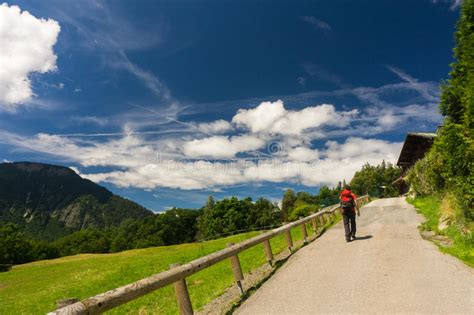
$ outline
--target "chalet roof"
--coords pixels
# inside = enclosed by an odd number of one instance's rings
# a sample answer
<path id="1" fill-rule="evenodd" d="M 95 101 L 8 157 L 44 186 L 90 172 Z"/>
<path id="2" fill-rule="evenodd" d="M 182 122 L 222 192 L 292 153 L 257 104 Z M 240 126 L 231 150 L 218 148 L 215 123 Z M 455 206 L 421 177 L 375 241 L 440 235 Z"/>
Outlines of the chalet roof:
<path id="1" fill-rule="evenodd" d="M 407 135 L 399 157 L 397 164 L 398 166 L 406 169 L 412 166 L 415 162 L 424 157 L 426 153 L 431 147 L 436 136 L 436 133 L 409 132 Z"/>

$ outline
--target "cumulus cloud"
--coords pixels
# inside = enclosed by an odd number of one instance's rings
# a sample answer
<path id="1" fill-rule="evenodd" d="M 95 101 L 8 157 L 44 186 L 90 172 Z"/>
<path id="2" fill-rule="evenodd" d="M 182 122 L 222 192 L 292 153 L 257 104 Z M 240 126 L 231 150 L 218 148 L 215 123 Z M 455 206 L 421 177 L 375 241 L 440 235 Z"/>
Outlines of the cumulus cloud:
<path id="1" fill-rule="evenodd" d="M 392 143 L 387 141 L 376 139 L 367 139 L 356 137 L 348 137 L 344 143 L 340 143 L 335 141 L 328 141 L 326 144 L 327 149 L 321 154 L 326 158 L 336 160 L 350 159 L 369 156 L 385 156 L 387 161 L 393 161 L 398 155 L 401 148 L 399 143 Z"/>
<path id="2" fill-rule="evenodd" d="M 296 182 L 311 186 L 315 186 L 323 184 L 333 185 L 343 179 L 350 180 L 355 171 L 359 170 L 367 162 L 374 164 L 379 163 L 383 160 L 390 162 L 395 161 L 402 144 L 372 139 L 351 138 L 344 142 L 328 142 L 322 154 L 325 158 L 309 162 L 278 159 L 255 160 L 224 162 L 220 161 L 177 161 L 169 160 L 156 164 L 149 164 L 124 171 L 119 171 L 95 174 L 81 174 L 94 181 L 109 182 L 121 187 L 138 187 L 146 189 L 152 189 L 158 187 L 165 187 L 185 189 L 197 189 L 263 182 Z M 302 153 L 307 150 L 298 150 Z"/>
<path id="3" fill-rule="evenodd" d="M 292 160 L 301 161 L 305 162 L 308 161 L 314 161 L 319 159 L 319 151 L 314 149 L 310 149 L 305 147 L 298 147 L 291 149 L 288 153 L 288 158 Z"/>
<path id="4" fill-rule="evenodd" d="M 275 102 L 263 102 L 255 108 L 251 109 L 240 109 L 237 114 L 233 117 L 232 122 L 239 126 L 247 129 L 254 133 L 261 133 L 287 135 L 300 135 L 306 130 L 326 126 L 336 125 L 343 127 L 348 125 L 352 117 L 358 111 L 337 112 L 333 105 L 325 104 L 308 107 L 298 111 L 285 110 L 283 101 L 279 100 Z"/>
<path id="5" fill-rule="evenodd" d="M 397 118 L 416 113 L 420 108 L 416 106 L 403 108 L 404 112 L 388 111 L 381 113 L 374 109 L 370 117 L 375 118 L 370 126 L 366 126 L 369 122 L 357 110 L 337 111 L 333 105 L 326 104 L 311 106 L 297 110 L 287 110 L 282 100 L 273 102 L 262 102 L 254 108 L 238 110 L 231 122 L 219 120 L 208 123 L 183 123 L 188 130 L 183 137 L 161 137 L 157 139 L 155 133 L 134 131 L 136 127 L 149 126 L 148 122 L 143 123 L 140 115 L 140 125 L 126 124 L 123 132 L 97 139 L 93 137 L 63 136 L 40 133 L 33 137 L 26 137 L 0 130 L 0 142 L 22 149 L 56 156 L 70 162 L 77 163 L 86 169 L 81 175 L 97 182 L 108 182 L 121 187 L 135 187 L 145 189 L 161 187 L 187 189 L 205 189 L 250 183 L 273 182 L 295 182 L 307 185 L 334 184 L 343 179 L 347 179 L 366 162 L 376 164 L 383 160 L 395 162 L 402 144 L 351 136 L 357 126 L 352 125 L 362 119 L 361 128 L 389 128 Z M 315 148 L 311 140 L 327 138 L 332 133 L 341 132 L 350 137 L 343 141 L 327 141 L 323 147 Z M 101 173 L 88 173 L 87 167 L 105 166 L 113 170 Z M 96 123 L 93 116 L 84 118 L 86 122 Z M 177 124 L 177 119 L 166 119 Z"/>
<path id="6" fill-rule="evenodd" d="M 57 57 L 53 51 L 53 47 L 56 43 L 60 28 L 59 23 L 51 19 L 36 18 L 26 11 L 22 11 L 18 6 L 10 6 L 4 2 L 0 7 L 0 109 L 12 112 L 29 100 L 34 95 L 29 77 L 33 73 L 47 73 L 56 69 L 56 61 Z"/>
<path id="7" fill-rule="evenodd" d="M 259 137 L 248 135 L 244 135 L 240 136 L 235 136 L 231 137 L 223 136 L 214 136 L 202 139 L 196 139 L 185 143 L 182 150 L 187 157 L 195 158 L 199 157 L 222 158 L 228 158 L 235 157 L 237 153 L 256 150 L 265 145 L 265 141 Z"/>
<path id="8" fill-rule="evenodd" d="M 279 100 L 275 102 L 264 102 L 260 103 L 260 105 L 253 109 L 240 109 L 237 114 L 233 117 L 232 122 L 239 126 L 243 126 L 248 128 L 251 132 L 255 133 L 260 132 L 266 132 L 270 131 L 274 123 L 285 115 L 286 111 L 283 104 L 283 101 Z"/>
<path id="9" fill-rule="evenodd" d="M 365 162 L 376 164 L 382 161 L 395 162 L 402 143 L 394 143 L 377 139 L 367 139 L 355 137 L 349 138 L 345 142 L 329 141 L 319 150 L 299 146 L 290 150 L 288 156 L 258 159 L 204 160 L 183 159 L 166 152 L 156 153 L 166 148 L 165 143 L 147 140 L 138 136 L 130 135 L 120 139 L 101 142 L 88 142 L 76 139 L 70 139 L 53 135 L 41 134 L 31 138 L 0 131 L 0 141 L 20 148 L 57 156 L 86 167 L 91 166 L 102 166 L 113 167 L 113 171 L 101 173 L 82 172 L 82 176 L 97 182 L 108 182 L 121 187 L 133 187 L 145 189 L 153 189 L 159 187 L 190 189 L 204 189 L 250 183 L 269 182 L 298 182 L 306 185 L 335 184 L 342 179 L 349 179 Z M 202 150 L 194 143 L 192 155 L 207 154 L 207 146 L 215 140 L 228 148 L 224 151 L 236 152 L 259 147 L 262 143 L 260 139 L 247 136 L 225 137 L 217 136 L 202 140 Z M 215 155 L 227 155 L 227 153 L 214 152 Z M 220 146 L 212 145 L 210 150 L 214 150 Z"/>
<path id="10" fill-rule="evenodd" d="M 207 123 L 201 123 L 198 125 L 198 129 L 203 132 L 209 134 L 219 134 L 228 131 L 232 129 L 232 126 L 228 121 L 220 119 L 213 122 Z"/>

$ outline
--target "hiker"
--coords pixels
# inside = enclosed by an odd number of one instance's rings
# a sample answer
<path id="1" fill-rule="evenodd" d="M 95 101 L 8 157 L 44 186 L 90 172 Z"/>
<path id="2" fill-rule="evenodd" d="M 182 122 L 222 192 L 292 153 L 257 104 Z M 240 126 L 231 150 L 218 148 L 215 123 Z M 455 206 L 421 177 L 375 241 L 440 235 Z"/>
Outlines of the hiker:
<path id="1" fill-rule="evenodd" d="M 350 186 L 346 185 L 344 190 L 341 193 L 339 197 L 340 199 L 343 218 L 344 228 L 345 232 L 346 242 L 350 242 L 352 240 L 356 239 L 356 217 L 355 219 L 356 211 L 358 216 L 360 216 L 360 212 L 356 200 L 356 195 L 351 191 Z"/>

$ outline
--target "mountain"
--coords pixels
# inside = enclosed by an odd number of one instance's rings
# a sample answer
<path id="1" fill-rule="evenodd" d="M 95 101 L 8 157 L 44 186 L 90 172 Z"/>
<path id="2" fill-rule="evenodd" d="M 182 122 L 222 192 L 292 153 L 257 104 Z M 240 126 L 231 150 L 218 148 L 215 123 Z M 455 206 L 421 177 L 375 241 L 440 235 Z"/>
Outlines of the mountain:
<path id="1" fill-rule="evenodd" d="M 90 227 L 103 228 L 120 224 L 125 218 L 137 219 L 154 214 L 136 203 L 116 195 L 105 188 L 81 177 L 69 168 L 60 166 L 30 162 L 0 163 L 0 222 L 12 222 L 17 224 L 30 234 L 39 238 L 47 240 L 52 240 L 78 230 Z"/>

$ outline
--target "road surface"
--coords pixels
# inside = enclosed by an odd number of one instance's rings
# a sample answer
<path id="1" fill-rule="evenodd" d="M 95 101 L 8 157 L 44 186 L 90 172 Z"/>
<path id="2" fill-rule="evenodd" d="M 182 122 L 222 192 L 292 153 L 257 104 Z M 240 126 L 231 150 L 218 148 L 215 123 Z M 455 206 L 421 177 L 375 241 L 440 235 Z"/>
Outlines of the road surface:
<path id="1" fill-rule="evenodd" d="M 362 208 L 358 223 L 357 236 L 364 238 L 346 244 L 342 224 L 339 223 L 314 242 L 298 251 L 237 310 L 236 314 L 293 314 L 326 313 L 388 313 L 466 313 L 474 314 L 474 271 L 455 258 L 441 253 L 434 244 L 421 238 L 417 227 L 423 220 L 403 198 L 378 199 Z"/>

